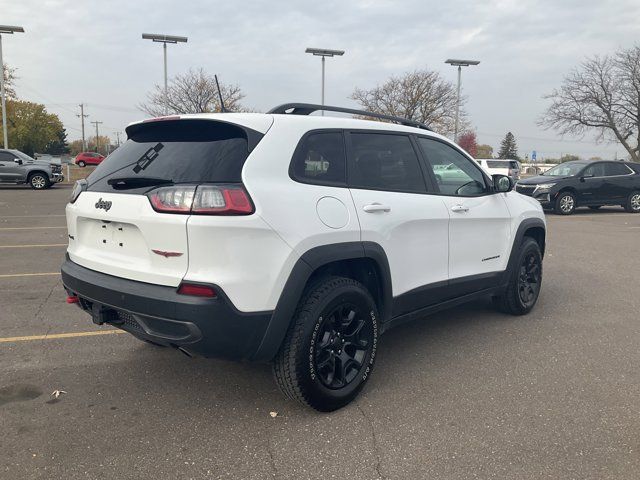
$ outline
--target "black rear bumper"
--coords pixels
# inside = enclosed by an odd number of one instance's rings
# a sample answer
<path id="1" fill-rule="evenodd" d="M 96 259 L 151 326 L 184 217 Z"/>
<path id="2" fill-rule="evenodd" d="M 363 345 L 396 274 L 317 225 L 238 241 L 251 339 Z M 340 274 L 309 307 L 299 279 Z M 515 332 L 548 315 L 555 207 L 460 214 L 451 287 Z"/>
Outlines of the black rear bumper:
<path id="1" fill-rule="evenodd" d="M 137 337 L 163 345 L 176 347 L 192 355 L 225 358 L 236 360 L 251 360 L 259 349 L 272 316 L 272 312 L 258 312 L 246 313 L 238 311 L 221 289 L 212 284 L 217 292 L 217 298 L 208 298 L 179 295 L 176 288 L 156 285 L 124 279 L 91 270 L 76 264 L 67 258 L 61 269 L 63 283 L 68 293 L 78 296 L 80 307 L 92 315 L 94 322 L 99 324 L 106 323 L 122 329 Z"/>

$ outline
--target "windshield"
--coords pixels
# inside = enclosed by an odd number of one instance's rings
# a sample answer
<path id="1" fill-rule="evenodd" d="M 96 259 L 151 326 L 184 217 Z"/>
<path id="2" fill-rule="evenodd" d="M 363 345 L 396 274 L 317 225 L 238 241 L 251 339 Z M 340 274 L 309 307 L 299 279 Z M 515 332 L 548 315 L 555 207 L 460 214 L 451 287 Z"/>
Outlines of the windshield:
<path id="1" fill-rule="evenodd" d="M 547 176 L 559 177 L 574 176 L 578 174 L 584 167 L 584 163 L 566 163 L 555 166 L 542 174 L 542 175 Z"/>

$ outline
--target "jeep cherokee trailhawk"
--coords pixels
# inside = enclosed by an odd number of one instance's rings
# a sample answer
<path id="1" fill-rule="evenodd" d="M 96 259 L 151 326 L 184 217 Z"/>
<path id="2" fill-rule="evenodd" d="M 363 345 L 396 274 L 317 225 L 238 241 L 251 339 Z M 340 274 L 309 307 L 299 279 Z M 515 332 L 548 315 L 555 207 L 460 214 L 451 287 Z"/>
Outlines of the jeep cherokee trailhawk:
<path id="1" fill-rule="evenodd" d="M 274 376 L 284 394 L 323 412 L 341 408 L 356 396 L 372 373 L 380 335 L 391 327 L 441 309 L 481 297 L 492 297 L 501 310 L 518 315 L 531 311 L 540 291 L 545 240 L 545 219 L 538 201 L 512 191 L 512 180 L 499 174 L 490 177 L 457 145 L 414 121 L 348 109 L 289 103 L 264 114 L 225 113 L 162 117 L 131 124 L 126 129 L 128 140 L 75 187 L 66 210 L 70 245 L 61 272 L 69 301 L 90 313 L 95 323 L 113 325 L 144 341 L 177 348 L 188 354 L 273 363 Z M 318 109 L 381 118 L 387 123 L 343 117 L 309 115 Z"/>

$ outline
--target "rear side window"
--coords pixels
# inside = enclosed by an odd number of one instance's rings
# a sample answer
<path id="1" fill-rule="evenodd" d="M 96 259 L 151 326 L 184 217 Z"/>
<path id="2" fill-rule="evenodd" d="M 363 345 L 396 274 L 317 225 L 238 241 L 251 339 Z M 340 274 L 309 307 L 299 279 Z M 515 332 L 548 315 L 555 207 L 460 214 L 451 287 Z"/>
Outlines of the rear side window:
<path id="1" fill-rule="evenodd" d="M 621 163 L 606 163 L 605 166 L 605 176 L 611 176 L 628 175 L 632 173 L 630 169 L 625 165 Z"/>
<path id="2" fill-rule="evenodd" d="M 292 178 L 303 183 L 334 185 L 344 186 L 346 182 L 346 157 L 343 133 L 339 131 L 330 131 L 328 132 L 315 132 L 307 135 L 295 152 L 290 173 Z"/>
<path id="3" fill-rule="evenodd" d="M 427 193 L 423 175 L 419 165 L 419 161 L 409 137 L 402 135 L 367 133 L 351 133 L 352 156 L 349 163 L 349 187 L 358 188 L 416 193 Z"/>
<path id="4" fill-rule="evenodd" d="M 89 191 L 110 192 L 123 189 L 123 193 L 144 193 L 154 187 L 154 179 L 163 184 L 198 183 L 241 183 L 241 174 L 244 163 L 249 154 L 247 132 L 241 127 L 221 122 L 206 120 L 180 120 L 176 121 L 163 121 L 137 125 L 128 131 L 129 139 L 103 161 L 87 179 Z M 114 182 L 120 179 L 128 179 L 128 182 Z"/>

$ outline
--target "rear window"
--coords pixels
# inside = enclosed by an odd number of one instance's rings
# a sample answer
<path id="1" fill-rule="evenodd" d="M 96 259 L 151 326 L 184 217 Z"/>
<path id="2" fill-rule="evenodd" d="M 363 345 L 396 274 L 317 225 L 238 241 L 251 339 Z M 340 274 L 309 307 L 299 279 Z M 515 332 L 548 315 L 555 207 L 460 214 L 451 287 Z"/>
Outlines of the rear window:
<path id="1" fill-rule="evenodd" d="M 503 161 L 487 161 L 487 166 L 490 168 L 517 168 L 511 164 L 515 164 L 515 162 Z"/>
<path id="2" fill-rule="evenodd" d="M 249 154 L 248 134 L 255 136 L 257 132 L 248 132 L 244 128 L 226 123 L 207 120 L 179 120 L 143 123 L 129 128 L 127 141 L 104 160 L 87 179 L 89 191 L 133 193 L 143 193 L 155 187 L 151 182 L 140 181 L 139 179 L 157 179 L 161 184 L 198 183 L 241 183 L 241 174 L 244 163 Z M 129 183 L 125 182 L 113 183 L 120 179 L 128 179 Z"/>

